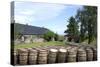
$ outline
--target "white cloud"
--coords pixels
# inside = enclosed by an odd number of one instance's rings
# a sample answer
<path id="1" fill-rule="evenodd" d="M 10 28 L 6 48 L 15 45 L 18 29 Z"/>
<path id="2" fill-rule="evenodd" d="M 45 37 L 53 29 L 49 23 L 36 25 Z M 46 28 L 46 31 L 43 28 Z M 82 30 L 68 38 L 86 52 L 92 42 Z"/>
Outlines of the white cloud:
<path id="1" fill-rule="evenodd" d="M 34 22 L 31 17 L 26 16 L 28 17 L 24 16 L 21 16 L 17 15 L 15 17 L 15 22 L 18 23 L 25 24 L 29 23 L 27 24 L 32 24 L 32 22 Z"/>
<path id="2" fill-rule="evenodd" d="M 57 17 L 62 11 L 65 7 L 64 5 L 60 5 L 56 4 L 58 5 L 54 4 L 50 4 L 44 3 L 46 4 L 38 3 L 27 3 L 29 2 L 25 3 L 27 2 L 23 3 L 17 2 L 15 5 L 15 20 L 20 20 L 20 22 L 27 20 L 26 22 L 30 19 L 34 20 L 32 21 L 37 20 L 41 20 L 39 21 L 43 20 L 47 20 Z M 29 18 L 30 17 L 32 18 Z"/>
<path id="3" fill-rule="evenodd" d="M 15 2 L 15 21 L 18 23 L 27 24 L 27 23 L 31 25 L 33 25 L 33 24 L 37 26 L 41 26 L 39 27 L 43 26 L 55 32 L 55 33 L 57 32 L 59 34 L 64 34 L 64 32 L 67 27 L 66 26 L 66 22 L 67 24 L 69 23 L 65 20 L 68 20 L 70 16 L 74 15 L 75 13 L 75 9 L 76 11 L 79 7 L 80 9 L 80 6 L 66 5 L 60 4 L 56 4 L 42 3 L 25 2 Z M 55 17 L 59 17 L 57 16 L 61 17 L 62 16 L 62 14 L 64 19 L 62 20 L 58 18 Z M 55 18 L 57 19 L 55 21 L 50 23 L 50 21 L 54 19 Z M 42 21 L 43 22 L 41 23 L 45 25 L 42 25 L 41 24 L 40 22 Z M 66 17 L 64 17 L 64 14 L 66 14 Z M 45 22 L 46 20 L 47 22 L 47 23 Z M 39 25 L 38 23 L 39 23 L 40 23 Z M 59 23 L 61 24 L 58 24 Z M 55 25 L 52 25 L 53 24 Z"/>
<path id="4" fill-rule="evenodd" d="M 26 11 L 22 11 L 19 13 L 27 16 L 28 15 L 33 15 L 35 12 L 31 10 L 27 10 Z"/>
<path id="5" fill-rule="evenodd" d="M 62 24 L 64 25 L 60 24 L 55 24 L 57 25 L 53 24 L 48 27 L 48 26 L 45 27 L 56 33 L 64 35 L 64 31 L 67 29 L 66 25 L 68 24 L 66 23 Z"/>

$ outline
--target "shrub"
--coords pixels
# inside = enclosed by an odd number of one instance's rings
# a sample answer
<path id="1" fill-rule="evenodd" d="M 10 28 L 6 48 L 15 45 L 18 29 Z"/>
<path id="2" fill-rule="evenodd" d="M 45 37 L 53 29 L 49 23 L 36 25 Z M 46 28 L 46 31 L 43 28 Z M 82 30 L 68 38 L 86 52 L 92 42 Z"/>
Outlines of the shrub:
<path id="1" fill-rule="evenodd" d="M 58 41 L 59 39 L 59 35 L 56 33 L 54 37 L 55 41 Z"/>
<path id="2" fill-rule="evenodd" d="M 54 36 L 54 33 L 50 31 L 48 31 L 48 32 L 44 34 L 44 39 L 48 41 L 51 41 Z"/>

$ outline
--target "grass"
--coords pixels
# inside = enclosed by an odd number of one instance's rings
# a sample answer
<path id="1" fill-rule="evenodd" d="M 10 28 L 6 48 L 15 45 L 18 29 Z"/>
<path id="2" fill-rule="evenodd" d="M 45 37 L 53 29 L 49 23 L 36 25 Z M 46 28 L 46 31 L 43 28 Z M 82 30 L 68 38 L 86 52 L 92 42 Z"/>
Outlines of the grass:
<path id="1" fill-rule="evenodd" d="M 55 41 L 52 41 L 48 42 L 39 42 L 27 44 L 18 44 L 14 46 L 15 49 L 20 48 L 29 48 L 41 46 L 50 46 L 61 45 L 65 45 L 64 42 Z"/>
<path id="2" fill-rule="evenodd" d="M 97 40 L 95 39 L 88 45 L 97 46 Z M 86 41 L 82 42 L 83 44 L 85 44 L 83 43 L 88 44 L 88 40 L 84 40 Z"/>
<path id="3" fill-rule="evenodd" d="M 36 42 L 28 44 L 16 44 L 14 47 L 15 49 L 20 48 L 29 48 L 42 46 L 50 46 L 61 45 L 65 46 L 65 43 L 63 42 L 55 41 L 51 41 L 49 42 Z M 97 46 L 96 41 L 95 39 L 90 45 L 93 46 Z M 87 43 L 89 41 L 85 40 L 85 41 L 81 43 Z M 67 44 L 67 43 L 66 42 L 66 44 Z"/>

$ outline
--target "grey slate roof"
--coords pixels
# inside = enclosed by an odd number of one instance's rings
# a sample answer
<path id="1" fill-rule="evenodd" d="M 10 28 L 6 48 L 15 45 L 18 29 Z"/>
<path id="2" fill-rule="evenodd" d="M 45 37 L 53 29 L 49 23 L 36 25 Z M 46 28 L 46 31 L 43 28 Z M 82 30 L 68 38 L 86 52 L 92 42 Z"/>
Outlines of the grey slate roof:
<path id="1" fill-rule="evenodd" d="M 24 35 L 42 35 L 49 31 L 48 29 L 42 27 L 38 27 L 34 26 L 21 24 L 17 23 L 13 23 L 14 25 L 14 31 Z"/>

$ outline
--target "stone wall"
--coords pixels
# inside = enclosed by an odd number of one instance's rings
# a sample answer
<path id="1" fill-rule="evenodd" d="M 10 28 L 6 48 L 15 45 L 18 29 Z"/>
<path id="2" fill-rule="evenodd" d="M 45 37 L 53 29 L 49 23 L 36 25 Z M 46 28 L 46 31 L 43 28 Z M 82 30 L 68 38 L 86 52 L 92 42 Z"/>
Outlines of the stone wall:
<path id="1" fill-rule="evenodd" d="M 19 39 L 17 39 L 13 42 L 16 44 L 24 43 L 28 43 L 39 42 L 44 42 L 44 38 L 42 38 L 37 35 L 24 35 Z M 33 36 L 34 36 L 34 37 L 33 38 Z"/>
<path id="2" fill-rule="evenodd" d="M 35 38 L 34 37 L 33 42 L 44 42 L 44 39 L 42 38 Z"/>

